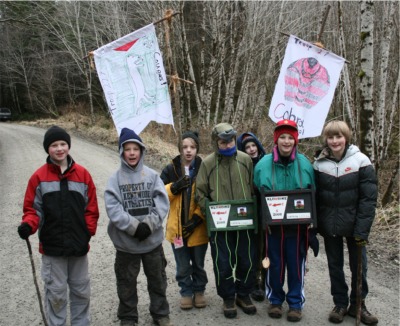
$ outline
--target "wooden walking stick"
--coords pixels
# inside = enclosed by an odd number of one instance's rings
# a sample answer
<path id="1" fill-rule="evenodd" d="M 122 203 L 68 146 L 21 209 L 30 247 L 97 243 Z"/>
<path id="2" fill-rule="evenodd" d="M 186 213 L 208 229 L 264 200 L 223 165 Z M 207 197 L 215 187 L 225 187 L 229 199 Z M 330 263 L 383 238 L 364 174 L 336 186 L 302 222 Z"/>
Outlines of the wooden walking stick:
<path id="1" fill-rule="evenodd" d="M 34 262 L 33 257 L 31 246 L 29 239 L 26 239 L 27 246 L 28 248 L 29 254 L 32 270 L 34 282 L 39 303 L 40 309 L 42 316 L 43 321 L 45 326 L 48 326 L 47 320 L 46 320 L 42 302 L 41 295 L 38 284 L 36 275 L 36 271 Z"/>
<path id="2" fill-rule="evenodd" d="M 356 304 L 356 326 L 359 326 L 361 318 L 362 290 L 362 246 L 357 245 L 357 283 Z"/>

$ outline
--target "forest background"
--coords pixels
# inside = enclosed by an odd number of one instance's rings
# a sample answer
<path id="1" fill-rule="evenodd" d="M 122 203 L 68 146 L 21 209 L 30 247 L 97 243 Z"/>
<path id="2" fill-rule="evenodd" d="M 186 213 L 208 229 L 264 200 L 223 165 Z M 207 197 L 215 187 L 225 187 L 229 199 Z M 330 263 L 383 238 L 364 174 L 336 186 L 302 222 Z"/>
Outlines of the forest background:
<path id="1" fill-rule="evenodd" d="M 56 121 L 101 143 L 116 145 L 117 135 L 89 52 L 148 24 L 169 17 L 155 25 L 170 86 L 176 133 L 171 126 L 151 124 L 143 131 L 144 139 L 148 138 L 155 168 L 162 168 L 175 155 L 178 135 L 186 129 L 199 130 L 202 153 L 211 152 L 209 136 L 212 126 L 222 121 L 232 123 L 239 132 L 250 131 L 256 133 L 268 152 L 272 147 L 273 122 L 268 118 L 269 107 L 290 33 L 311 43 L 320 42 L 327 49 L 346 59 L 327 120 L 338 119 L 347 121 L 353 132 L 353 142 L 372 159 L 379 177 L 379 206 L 376 224 L 396 241 L 389 258 L 398 264 L 399 222 L 399 171 L 400 14 L 398 1 L 0 1 L 0 107 L 10 107 L 14 120 L 29 121 L 44 127 Z M 312 160 L 313 154 L 321 143 L 321 138 L 301 139 L 300 148 Z"/>

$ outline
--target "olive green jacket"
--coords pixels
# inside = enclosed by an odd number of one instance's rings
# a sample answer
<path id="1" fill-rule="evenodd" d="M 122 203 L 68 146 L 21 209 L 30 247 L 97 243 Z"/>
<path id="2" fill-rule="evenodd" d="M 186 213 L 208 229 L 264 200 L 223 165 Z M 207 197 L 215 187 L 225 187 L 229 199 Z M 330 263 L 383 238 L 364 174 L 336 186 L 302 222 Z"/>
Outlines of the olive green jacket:
<path id="1" fill-rule="evenodd" d="M 200 207 L 204 216 L 206 211 L 206 198 L 210 201 L 219 201 L 232 200 L 251 199 L 253 194 L 253 164 L 249 155 L 239 151 L 231 157 L 223 156 L 217 153 L 213 153 L 206 157 L 202 162 L 197 176 L 196 185 L 196 200 Z"/>

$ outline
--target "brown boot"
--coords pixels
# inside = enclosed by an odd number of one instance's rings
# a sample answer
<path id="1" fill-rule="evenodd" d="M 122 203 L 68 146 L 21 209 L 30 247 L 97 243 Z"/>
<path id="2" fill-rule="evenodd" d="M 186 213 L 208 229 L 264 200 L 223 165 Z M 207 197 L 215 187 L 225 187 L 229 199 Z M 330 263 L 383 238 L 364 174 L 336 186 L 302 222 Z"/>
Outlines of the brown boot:
<path id="1" fill-rule="evenodd" d="M 347 313 L 347 308 L 345 307 L 335 306 L 330 313 L 328 318 L 330 322 L 338 324 L 343 322 L 344 318 L 344 317 Z"/>
<path id="2" fill-rule="evenodd" d="M 278 319 L 282 317 L 283 312 L 282 305 L 280 305 L 270 304 L 268 307 L 268 315 L 272 318 Z"/>
<path id="3" fill-rule="evenodd" d="M 225 299 L 224 301 L 223 308 L 224 316 L 229 319 L 236 318 L 237 314 L 237 309 L 235 303 L 235 299 Z"/>
<path id="4" fill-rule="evenodd" d="M 183 310 L 188 310 L 193 308 L 193 302 L 192 297 L 184 296 L 182 296 L 180 300 L 180 308 Z"/>
<path id="5" fill-rule="evenodd" d="M 153 319 L 154 323 L 159 326 L 174 326 L 173 323 L 171 323 L 169 316 L 165 316 L 158 319 Z"/>
<path id="6" fill-rule="evenodd" d="M 207 303 L 203 292 L 198 292 L 194 294 L 194 306 L 197 308 L 202 308 L 206 307 Z"/>
<path id="7" fill-rule="evenodd" d="M 299 309 L 289 308 L 289 310 L 287 316 L 287 320 L 291 322 L 297 322 L 301 320 L 302 318 L 302 311 Z"/>
<path id="8" fill-rule="evenodd" d="M 361 322 L 367 325 L 376 325 L 378 322 L 378 318 L 369 312 L 366 307 L 364 301 L 362 301 L 361 310 Z M 348 315 L 352 317 L 356 318 L 357 312 L 356 306 L 355 304 L 351 304 L 349 307 L 348 311 Z"/>
<path id="9" fill-rule="evenodd" d="M 256 314 L 257 310 L 255 306 L 251 300 L 249 295 L 243 297 L 237 296 L 236 301 L 237 306 L 239 306 L 243 311 L 245 313 L 249 315 L 253 315 Z"/>

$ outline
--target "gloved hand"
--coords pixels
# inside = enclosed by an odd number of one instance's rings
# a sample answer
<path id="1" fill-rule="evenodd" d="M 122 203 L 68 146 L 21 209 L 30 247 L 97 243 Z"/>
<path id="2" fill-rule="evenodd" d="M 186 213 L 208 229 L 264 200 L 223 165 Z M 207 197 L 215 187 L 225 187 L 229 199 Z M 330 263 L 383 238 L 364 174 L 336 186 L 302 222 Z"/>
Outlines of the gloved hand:
<path id="1" fill-rule="evenodd" d="M 32 230 L 31 226 L 27 223 L 20 223 L 22 224 L 18 226 L 18 232 L 20 237 L 24 240 L 28 239 L 28 237 L 32 234 Z"/>
<path id="2" fill-rule="evenodd" d="M 194 232 L 195 228 L 201 224 L 202 224 L 203 221 L 201 217 L 196 214 L 193 214 L 192 218 L 182 227 L 182 235 L 184 239 L 186 239 Z"/>
<path id="3" fill-rule="evenodd" d="M 149 226 L 145 223 L 144 222 L 140 222 L 138 226 L 134 235 L 134 237 L 139 239 L 139 241 L 142 241 L 149 237 L 151 234 L 151 230 Z"/>
<path id="4" fill-rule="evenodd" d="M 310 230 L 309 228 L 309 236 L 308 240 L 309 246 L 313 251 L 315 257 L 317 257 L 319 252 L 319 241 L 317 237 L 317 231 L 315 228 L 311 228 Z"/>
<path id="5" fill-rule="evenodd" d="M 368 243 L 368 241 L 357 237 L 355 237 L 355 242 L 357 246 L 362 247 L 366 246 Z"/>
<path id="6" fill-rule="evenodd" d="M 172 194 L 176 195 L 179 194 L 183 190 L 190 186 L 190 177 L 185 175 L 172 184 L 170 189 L 171 189 Z"/>

